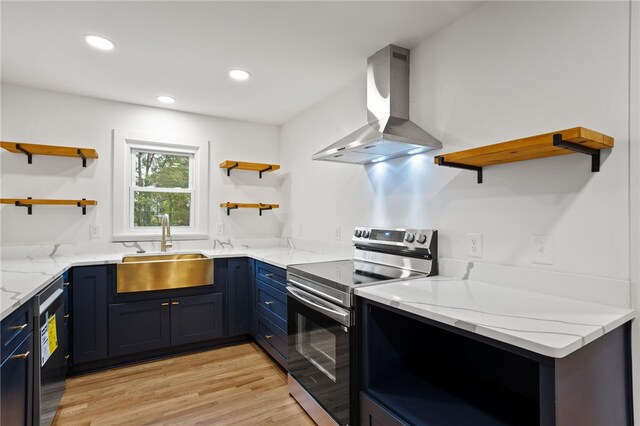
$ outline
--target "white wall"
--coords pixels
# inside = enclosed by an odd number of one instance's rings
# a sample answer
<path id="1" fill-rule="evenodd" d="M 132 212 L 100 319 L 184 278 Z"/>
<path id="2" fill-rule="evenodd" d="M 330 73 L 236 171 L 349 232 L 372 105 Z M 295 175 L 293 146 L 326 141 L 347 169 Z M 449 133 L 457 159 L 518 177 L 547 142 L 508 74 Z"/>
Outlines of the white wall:
<path id="1" fill-rule="evenodd" d="M 290 206 L 284 230 L 286 236 L 333 240 L 336 226 L 342 228 L 342 239 L 346 241 L 355 225 L 424 227 L 439 229 L 441 256 L 465 259 L 467 254 L 466 232 L 482 232 L 485 262 L 541 268 L 629 280 L 628 85 L 629 39 L 629 4 L 625 2 L 490 2 L 411 50 L 411 119 L 443 141 L 444 150 L 367 166 L 312 162 L 311 155 L 362 125 L 366 118 L 364 60 L 362 78 L 282 126 L 281 160 L 286 178 L 283 204 Z M 589 157 L 574 155 L 495 166 L 484 170 L 484 184 L 476 185 L 475 173 L 434 166 L 433 155 L 576 126 L 588 127 L 615 137 L 615 148 L 603 156 L 601 172 L 591 174 Z M 531 235 L 548 235 L 554 238 L 555 265 L 531 265 Z"/>
<path id="2" fill-rule="evenodd" d="M 216 223 L 224 223 L 226 236 L 280 236 L 281 224 L 276 211 L 259 217 L 256 210 L 233 211 L 230 217 L 219 207 L 219 203 L 227 201 L 248 202 L 279 202 L 281 180 L 275 172 L 259 180 L 256 172 L 234 171 L 229 178 L 218 166 L 224 159 L 279 163 L 279 127 L 244 122 L 51 92 L 10 85 L 2 85 L 2 140 L 96 148 L 100 158 L 94 161 L 88 159 L 88 168 L 82 168 L 80 160 L 74 158 L 34 156 L 32 165 L 27 165 L 26 156 L 0 150 L 0 164 L 2 172 L 1 190 L 3 198 L 32 198 L 97 199 L 98 207 L 89 207 L 86 217 L 75 207 L 35 206 L 30 217 L 25 209 L 3 204 L 1 208 L 2 246 L 63 243 L 110 242 L 112 219 L 111 201 L 112 193 L 112 129 L 118 128 L 206 139 L 210 141 L 209 204 L 209 234 L 215 239 Z M 103 238 L 89 241 L 89 224 L 100 224 Z"/>

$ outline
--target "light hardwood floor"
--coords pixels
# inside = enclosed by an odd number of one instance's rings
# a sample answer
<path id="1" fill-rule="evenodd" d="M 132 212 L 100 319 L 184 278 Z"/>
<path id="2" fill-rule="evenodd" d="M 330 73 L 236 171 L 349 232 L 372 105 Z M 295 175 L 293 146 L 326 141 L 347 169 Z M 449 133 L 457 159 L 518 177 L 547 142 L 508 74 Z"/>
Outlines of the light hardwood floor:
<path id="1" fill-rule="evenodd" d="M 71 378 L 67 380 L 67 387 L 53 425 L 141 425 L 145 424 L 190 425 L 196 424 L 219 425 L 314 425 L 312 421 L 288 393 L 285 374 L 253 342 L 150 362 Z"/>

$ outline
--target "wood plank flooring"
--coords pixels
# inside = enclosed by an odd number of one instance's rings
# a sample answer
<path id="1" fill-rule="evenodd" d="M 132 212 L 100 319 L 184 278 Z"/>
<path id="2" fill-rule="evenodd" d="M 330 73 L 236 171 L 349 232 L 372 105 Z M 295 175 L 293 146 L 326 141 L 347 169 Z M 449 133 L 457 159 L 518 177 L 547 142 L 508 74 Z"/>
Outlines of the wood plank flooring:
<path id="1" fill-rule="evenodd" d="M 67 387 L 53 425 L 145 425 L 149 424 L 168 425 L 289 425 L 302 426 L 315 424 L 288 393 L 285 373 L 252 342 L 239 345 L 222 348 L 94 373 L 68 379 Z"/>

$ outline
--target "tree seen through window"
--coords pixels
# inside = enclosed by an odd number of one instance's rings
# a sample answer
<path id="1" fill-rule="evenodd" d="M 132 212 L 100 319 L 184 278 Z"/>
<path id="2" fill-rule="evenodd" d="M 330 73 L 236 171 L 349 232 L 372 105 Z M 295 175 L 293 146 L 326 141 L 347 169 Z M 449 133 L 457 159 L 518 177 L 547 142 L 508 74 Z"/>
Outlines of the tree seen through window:
<path id="1" fill-rule="evenodd" d="M 134 189 L 133 193 L 134 203 L 134 227 L 155 227 L 160 226 L 160 215 L 169 214 L 171 226 L 191 226 L 191 211 L 192 191 L 190 175 L 191 159 L 190 155 L 166 154 L 154 152 L 136 151 L 133 157 L 133 163 Z"/>

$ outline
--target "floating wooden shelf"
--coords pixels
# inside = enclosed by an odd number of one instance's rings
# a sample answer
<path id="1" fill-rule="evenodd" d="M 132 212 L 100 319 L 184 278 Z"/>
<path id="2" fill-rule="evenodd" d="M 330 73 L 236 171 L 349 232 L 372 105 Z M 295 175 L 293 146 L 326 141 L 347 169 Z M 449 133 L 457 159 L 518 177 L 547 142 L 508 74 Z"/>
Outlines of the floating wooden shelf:
<path id="1" fill-rule="evenodd" d="M 577 153 L 583 153 L 591 156 L 593 173 L 599 171 L 600 165 L 600 150 L 614 147 L 614 141 L 612 137 L 581 127 L 568 129 L 510 141 L 437 156 L 433 159 L 437 165 L 477 171 L 477 182 L 482 184 L 482 167 L 506 163 Z"/>
<path id="2" fill-rule="evenodd" d="M 0 200 L 0 204 L 12 204 L 21 207 L 26 207 L 29 215 L 32 215 L 32 205 L 70 205 L 80 207 L 82 208 L 82 214 L 85 215 L 87 206 L 92 206 L 97 205 L 97 201 L 84 199 L 78 200 L 41 199 L 34 199 L 30 198 L 18 199 L 12 199 L 4 198 Z"/>
<path id="3" fill-rule="evenodd" d="M 46 145 L 33 144 L 18 142 L 14 142 L 0 141 L 0 146 L 8 151 L 15 153 L 21 153 L 27 155 L 28 164 L 32 164 L 32 156 L 35 155 L 61 156 L 68 157 L 77 157 L 82 159 L 83 167 L 86 167 L 86 159 L 89 158 L 98 159 L 98 153 L 95 149 L 60 146 Z"/>
<path id="4" fill-rule="evenodd" d="M 226 160 L 220 164 L 220 168 L 227 169 L 227 176 L 229 176 L 232 169 L 246 170 L 255 171 L 259 172 L 259 176 L 261 179 L 264 172 L 271 172 L 279 169 L 281 167 L 275 164 L 255 163 L 247 162 L 243 162 L 231 160 Z"/>
<path id="5" fill-rule="evenodd" d="M 229 215 L 231 210 L 241 208 L 250 208 L 259 209 L 259 215 L 262 216 L 262 212 L 266 210 L 270 210 L 279 208 L 279 204 L 247 203 L 237 203 L 227 202 L 222 204 L 221 202 L 220 207 L 227 209 L 227 215 Z"/>

